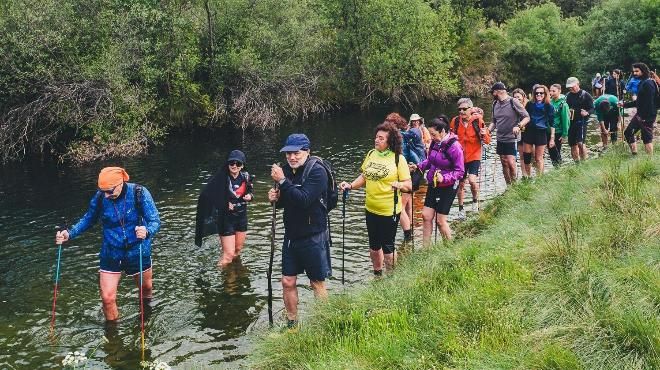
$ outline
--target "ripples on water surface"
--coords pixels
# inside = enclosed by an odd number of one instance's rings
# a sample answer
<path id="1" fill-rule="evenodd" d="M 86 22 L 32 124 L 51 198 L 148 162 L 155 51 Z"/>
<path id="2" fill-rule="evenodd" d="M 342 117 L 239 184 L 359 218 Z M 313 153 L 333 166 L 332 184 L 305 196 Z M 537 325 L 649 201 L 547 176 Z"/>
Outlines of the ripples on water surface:
<path id="1" fill-rule="evenodd" d="M 277 132 L 245 134 L 225 131 L 203 137 L 191 137 L 173 141 L 146 156 L 78 167 L 58 166 L 51 163 L 26 162 L 0 168 L 0 342 L 0 368 L 57 368 L 68 351 L 93 349 L 107 334 L 111 343 L 101 344 L 90 365 L 95 368 L 134 369 L 139 367 L 140 351 L 138 292 L 132 280 L 123 278 L 118 291 L 118 302 L 121 318 L 118 328 L 106 330 L 98 294 L 98 251 L 100 243 L 100 226 L 95 227 L 63 248 L 55 337 L 49 335 L 50 310 L 57 248 L 54 244 L 54 227 L 63 216 L 74 222 L 83 214 L 94 191 L 98 170 L 112 163 L 126 167 L 132 181 L 143 184 L 151 191 L 160 212 L 162 227 L 154 242 L 154 281 L 156 304 L 147 322 L 147 359 L 158 359 L 180 367 L 211 365 L 220 368 L 236 368 L 250 351 L 249 333 L 267 329 L 267 269 L 270 246 L 270 208 L 265 195 L 271 184 L 268 165 L 283 158 L 278 152 L 285 137 L 292 131 L 303 131 L 310 136 L 314 154 L 330 159 L 341 181 L 354 178 L 365 154 L 373 145 L 373 127 L 383 119 L 385 111 L 344 114 L 334 118 L 281 128 Z M 240 262 L 223 271 L 215 268 L 220 253 L 217 237 L 208 237 L 200 249 L 193 244 L 196 200 L 203 185 L 223 162 L 228 150 L 242 148 L 248 157 L 247 170 L 256 175 L 255 200 L 250 206 L 248 239 Z M 346 211 L 346 285 L 355 285 L 371 278 L 363 210 L 364 193 L 357 190 L 351 194 Z M 334 276 L 329 283 L 330 295 L 341 290 L 341 204 L 332 214 Z M 505 188 L 498 163 L 493 179 L 493 159 L 489 152 L 482 196 L 488 200 Z M 283 322 L 280 277 L 281 214 L 279 214 L 274 274 L 274 309 L 279 320 Z M 302 276 L 300 312 L 303 316 L 313 296 Z M 417 240 L 421 240 L 421 209 L 424 195 L 417 193 L 415 201 Z M 420 109 L 426 117 L 454 109 L 437 106 Z M 403 239 L 399 230 L 398 241 Z"/>

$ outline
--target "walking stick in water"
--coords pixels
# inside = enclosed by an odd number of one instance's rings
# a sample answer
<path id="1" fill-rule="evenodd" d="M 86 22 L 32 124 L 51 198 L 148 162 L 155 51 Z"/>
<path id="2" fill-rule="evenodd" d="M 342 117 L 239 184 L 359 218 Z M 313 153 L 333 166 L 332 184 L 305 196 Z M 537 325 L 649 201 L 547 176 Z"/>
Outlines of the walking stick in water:
<path id="1" fill-rule="evenodd" d="M 145 345 L 145 336 L 144 313 L 144 307 L 143 284 L 143 240 L 141 239 L 139 246 L 139 290 L 140 310 L 140 314 L 141 328 L 140 326 L 141 334 L 141 360 L 144 361 Z M 142 225 L 142 217 L 138 217 L 138 225 Z"/>
<path id="2" fill-rule="evenodd" d="M 57 244 L 58 248 L 56 267 L 56 272 L 54 282 L 53 298 L 52 303 L 52 309 L 51 322 L 50 329 L 52 335 L 54 331 L 56 313 L 56 304 L 59 285 L 59 279 L 60 263 L 61 259 L 62 243 Z M 67 224 L 64 219 L 62 226 L 57 226 L 57 231 L 62 231 L 67 230 Z"/>
<path id="3" fill-rule="evenodd" d="M 342 193 L 342 276 L 341 280 L 343 286 L 345 283 L 345 231 L 346 209 L 346 202 L 349 196 L 348 189 L 344 189 Z"/>
<path id="4" fill-rule="evenodd" d="M 267 274 L 268 282 L 268 311 L 269 323 L 272 328 L 273 324 L 273 310 L 272 303 L 273 299 L 272 284 L 272 274 L 274 257 L 275 249 L 275 239 L 276 217 L 277 212 L 276 207 L 276 202 L 272 201 L 271 204 L 272 208 L 271 227 L 271 245 L 269 263 Z M 277 190 L 279 185 L 276 181 L 273 188 Z"/>

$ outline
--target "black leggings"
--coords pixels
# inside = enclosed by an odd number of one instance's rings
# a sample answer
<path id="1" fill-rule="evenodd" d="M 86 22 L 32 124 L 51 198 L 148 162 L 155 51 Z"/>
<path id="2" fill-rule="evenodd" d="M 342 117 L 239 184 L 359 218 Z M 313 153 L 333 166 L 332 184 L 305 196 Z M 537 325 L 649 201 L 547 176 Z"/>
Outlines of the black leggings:
<path id="1" fill-rule="evenodd" d="M 561 151 L 562 143 L 562 139 L 561 135 L 554 137 L 554 139 L 555 147 L 551 148 L 548 145 L 548 152 L 550 156 L 552 163 L 556 166 L 560 164 L 561 164 L 562 160 Z M 548 131 L 547 136 L 548 143 L 550 143 L 550 131 L 549 133 Z"/>

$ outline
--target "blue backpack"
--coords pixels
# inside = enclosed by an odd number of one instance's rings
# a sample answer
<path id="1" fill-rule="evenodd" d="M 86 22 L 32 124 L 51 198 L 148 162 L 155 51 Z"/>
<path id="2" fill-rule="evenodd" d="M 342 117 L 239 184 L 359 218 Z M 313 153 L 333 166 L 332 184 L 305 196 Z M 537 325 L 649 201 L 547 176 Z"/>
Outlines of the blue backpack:
<path id="1" fill-rule="evenodd" d="M 425 147 L 420 136 L 416 132 L 411 129 L 405 131 L 401 131 L 402 139 L 402 153 L 408 162 L 416 164 L 426 159 L 426 152 Z"/>

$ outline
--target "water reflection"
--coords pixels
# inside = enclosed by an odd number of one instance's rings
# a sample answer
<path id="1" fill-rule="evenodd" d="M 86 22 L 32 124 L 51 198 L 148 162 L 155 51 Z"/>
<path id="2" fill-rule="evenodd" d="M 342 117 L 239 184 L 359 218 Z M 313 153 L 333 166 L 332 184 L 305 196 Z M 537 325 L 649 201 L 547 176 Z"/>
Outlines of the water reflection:
<path id="1" fill-rule="evenodd" d="M 244 334 L 250 325 L 258 318 L 262 304 L 259 299 L 259 295 L 254 292 L 251 286 L 250 271 L 243 263 L 241 257 L 237 257 L 234 261 L 219 272 L 220 280 L 208 275 L 200 275 L 196 280 L 196 285 L 200 293 L 197 302 L 203 317 L 200 321 L 200 327 L 211 329 L 217 334 L 214 335 L 217 341 L 224 341 Z"/>

